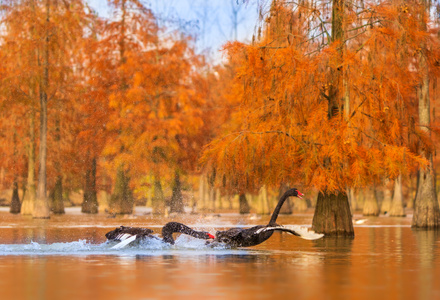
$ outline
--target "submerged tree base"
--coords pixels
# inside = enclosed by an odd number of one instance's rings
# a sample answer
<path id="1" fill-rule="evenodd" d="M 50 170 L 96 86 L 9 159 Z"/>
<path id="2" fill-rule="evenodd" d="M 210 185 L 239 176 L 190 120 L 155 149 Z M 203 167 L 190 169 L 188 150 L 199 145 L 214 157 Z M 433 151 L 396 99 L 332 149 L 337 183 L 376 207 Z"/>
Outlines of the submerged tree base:
<path id="1" fill-rule="evenodd" d="M 311 229 L 318 233 L 323 233 L 327 236 L 335 236 L 354 237 L 353 223 L 347 194 L 341 192 L 334 194 L 328 194 L 319 192 Z"/>
<path id="2" fill-rule="evenodd" d="M 418 187 L 417 194 L 414 205 L 414 211 L 412 223 L 412 228 L 429 229 L 440 229 L 440 211 L 439 206 L 435 192 L 433 174 L 432 176 L 433 171 L 430 168 L 427 172 L 420 171 L 419 176 Z"/>

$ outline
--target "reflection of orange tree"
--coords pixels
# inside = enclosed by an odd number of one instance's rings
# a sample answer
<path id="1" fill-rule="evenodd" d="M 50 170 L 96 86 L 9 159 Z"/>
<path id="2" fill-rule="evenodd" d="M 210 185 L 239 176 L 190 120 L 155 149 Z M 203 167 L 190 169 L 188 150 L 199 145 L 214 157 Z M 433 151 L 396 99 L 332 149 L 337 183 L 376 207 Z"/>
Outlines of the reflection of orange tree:
<path id="1" fill-rule="evenodd" d="M 305 6 L 296 6 L 286 1 L 278 1 L 273 3 L 264 24 L 265 28 L 260 39 L 249 45 L 234 43 L 227 45 L 228 56 L 238 61 L 236 81 L 232 87 L 238 96 L 239 108 L 233 114 L 227 130 L 207 147 L 202 161 L 216 171 L 219 183 L 236 192 L 259 189 L 263 184 L 275 186 L 282 182 L 299 182 L 320 190 L 313 223 L 315 231 L 338 235 L 353 235 L 351 215 L 345 190 L 349 187 L 361 187 L 386 177 L 395 178 L 400 174 L 406 174 L 417 166 L 426 165 L 426 160 L 416 155 L 415 143 L 430 144 L 428 137 L 414 126 L 407 126 L 409 120 L 414 120 L 414 87 L 417 83 L 418 71 L 407 72 L 412 63 L 411 55 L 419 46 L 406 38 L 410 34 L 419 39 L 409 22 L 401 20 L 416 20 L 417 14 L 405 14 L 393 3 L 363 11 L 356 11 L 354 7 L 344 7 L 343 1 L 334 1 L 332 10 L 328 11 L 325 5 L 312 9 Z M 320 22 L 321 16 L 333 14 L 332 25 Z M 398 46 L 406 42 L 405 49 Z"/>

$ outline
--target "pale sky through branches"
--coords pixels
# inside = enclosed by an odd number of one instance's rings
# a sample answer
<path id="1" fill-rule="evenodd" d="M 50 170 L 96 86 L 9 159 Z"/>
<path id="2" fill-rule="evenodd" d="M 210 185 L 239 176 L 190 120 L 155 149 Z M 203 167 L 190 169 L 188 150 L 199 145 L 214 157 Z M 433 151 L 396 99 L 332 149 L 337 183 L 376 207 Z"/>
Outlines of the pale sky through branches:
<path id="1" fill-rule="evenodd" d="M 215 62 L 221 61 L 222 55 L 220 51 L 223 45 L 228 41 L 236 39 L 242 42 L 250 42 L 255 31 L 258 21 L 258 8 L 261 1 L 248 1 L 244 5 L 242 0 L 200 0 L 151 0 L 145 2 L 145 6 L 151 8 L 161 23 L 162 22 L 168 27 L 178 28 L 192 35 L 196 40 L 196 45 L 198 52 L 206 54 Z M 106 17 L 110 16 L 110 11 L 107 5 L 107 0 L 87 0 L 91 7 L 95 9 L 99 15 Z"/>

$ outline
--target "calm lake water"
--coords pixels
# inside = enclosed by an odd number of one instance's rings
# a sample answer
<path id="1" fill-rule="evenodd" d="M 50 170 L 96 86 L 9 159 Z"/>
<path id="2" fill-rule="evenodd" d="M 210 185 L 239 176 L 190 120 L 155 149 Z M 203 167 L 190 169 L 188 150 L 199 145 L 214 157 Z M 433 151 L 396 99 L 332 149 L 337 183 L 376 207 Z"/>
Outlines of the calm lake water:
<path id="1" fill-rule="evenodd" d="M 212 233 L 219 229 L 267 223 L 269 216 L 242 216 L 235 214 L 157 218 L 141 215 L 130 218 L 108 218 L 104 215 L 92 216 L 82 215 L 74 209 L 59 217 L 54 216 L 49 220 L 36 220 L 0 211 L 0 299 L 101 299 L 105 300 L 116 299 L 132 300 L 143 299 L 373 299 L 440 299 L 440 232 L 414 231 L 410 228 L 411 216 L 404 218 L 391 218 L 387 217 L 369 218 L 361 225 L 355 225 L 356 239 L 323 239 L 316 241 L 303 240 L 287 234 L 275 233 L 271 239 L 256 247 L 245 249 L 211 249 L 204 246 L 205 242 L 182 236 L 178 237 L 174 246 L 164 246 L 159 243 L 151 243 L 114 251 L 105 242 L 104 233 L 120 225 L 149 227 L 159 233 L 162 225 L 169 221 L 181 221 L 199 229 L 205 229 Z M 278 223 L 285 225 L 311 225 L 312 213 L 289 216 L 279 216 Z"/>

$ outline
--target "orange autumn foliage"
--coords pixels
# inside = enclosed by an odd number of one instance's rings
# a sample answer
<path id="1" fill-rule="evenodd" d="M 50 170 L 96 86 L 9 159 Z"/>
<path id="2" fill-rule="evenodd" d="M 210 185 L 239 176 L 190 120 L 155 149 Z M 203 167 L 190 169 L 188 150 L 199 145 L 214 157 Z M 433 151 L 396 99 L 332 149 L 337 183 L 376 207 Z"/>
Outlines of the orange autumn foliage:
<path id="1" fill-rule="evenodd" d="M 415 87 L 418 83 L 417 59 L 407 53 L 415 53 L 422 38 L 430 44 L 429 49 L 438 49 L 438 38 L 433 35 L 427 36 L 420 28 L 416 27 L 419 5 L 415 4 L 403 12 L 399 3 L 388 3 L 377 6 L 371 2 L 364 11 L 349 10 L 344 21 L 345 34 L 344 41 L 332 41 L 326 24 L 322 23 L 322 15 L 328 14 L 324 8 L 320 11 L 306 5 L 298 7 L 287 1 L 278 1 L 272 5 L 264 24 L 265 28 L 260 39 L 252 44 L 231 43 L 225 47 L 232 60 L 237 61 L 235 81 L 231 85 L 237 95 L 238 110 L 232 115 L 229 125 L 223 134 L 207 146 L 201 161 L 208 167 L 215 170 L 220 185 L 225 185 L 230 191 L 239 192 L 258 189 L 263 185 L 277 186 L 281 182 L 299 182 L 326 192 L 344 191 L 346 187 L 359 187 L 380 180 L 384 177 L 394 178 L 401 173 L 406 173 L 426 164 L 425 159 L 417 155 L 417 147 L 431 148 L 432 144 L 417 126 Z M 338 106 L 330 108 L 329 103 L 335 90 L 339 90 Z M 340 81 L 333 81 L 336 73 Z M 350 100 L 344 103 L 344 97 Z"/>

